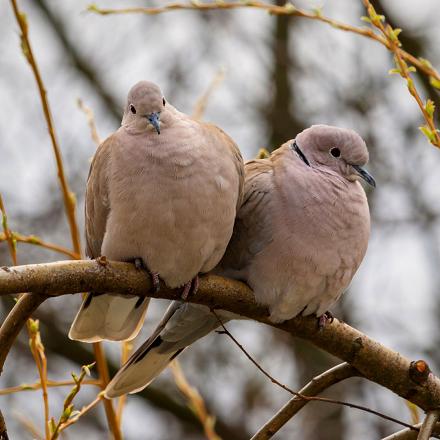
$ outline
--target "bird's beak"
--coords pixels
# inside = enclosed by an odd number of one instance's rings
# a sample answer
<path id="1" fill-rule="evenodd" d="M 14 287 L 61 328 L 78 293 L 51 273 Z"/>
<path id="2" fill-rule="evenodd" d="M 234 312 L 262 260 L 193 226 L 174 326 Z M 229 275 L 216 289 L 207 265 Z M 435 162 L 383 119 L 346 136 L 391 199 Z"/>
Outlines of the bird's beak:
<path id="1" fill-rule="evenodd" d="M 148 120 L 155 129 L 159 135 L 160 133 L 160 112 L 154 112 L 146 116 Z"/>
<path id="2" fill-rule="evenodd" d="M 360 176 L 363 179 L 370 185 L 373 187 L 376 187 L 376 183 L 373 177 L 365 170 L 361 167 L 357 165 L 351 165 L 356 171 Z"/>

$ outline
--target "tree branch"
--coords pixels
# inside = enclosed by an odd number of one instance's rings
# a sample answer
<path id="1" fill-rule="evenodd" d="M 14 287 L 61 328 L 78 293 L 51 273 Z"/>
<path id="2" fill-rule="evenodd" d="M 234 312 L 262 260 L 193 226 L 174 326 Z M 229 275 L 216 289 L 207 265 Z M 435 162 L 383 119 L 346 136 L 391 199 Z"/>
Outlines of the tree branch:
<path id="1" fill-rule="evenodd" d="M 417 440 L 429 440 L 437 422 L 440 416 L 440 414 L 439 410 L 435 410 L 428 412 L 428 413 L 424 420 L 420 429 L 419 436 L 418 434 Z"/>
<path id="2" fill-rule="evenodd" d="M 28 34 L 28 27 L 26 15 L 19 10 L 16 0 L 10 0 L 11 4 L 17 23 L 20 27 L 22 48 L 23 53 L 29 63 L 37 83 L 39 93 L 42 107 L 52 145 L 57 167 L 58 174 L 58 178 L 62 193 L 67 217 L 70 229 L 73 248 L 76 253 L 80 254 L 80 240 L 79 231 L 76 219 L 76 200 L 68 185 L 64 169 L 61 152 L 55 132 L 51 110 L 48 102 L 46 90 L 35 58 L 33 52 Z"/>
<path id="3" fill-rule="evenodd" d="M 440 408 L 440 380 L 429 372 L 425 363 L 425 373 L 417 377 L 410 373 L 418 363 L 411 363 L 409 359 L 375 341 L 348 325 L 337 320 L 323 329 L 318 330 L 314 317 L 298 317 L 280 324 L 274 324 L 269 321 L 266 308 L 256 303 L 251 290 L 244 284 L 240 282 L 212 275 L 201 278 L 199 291 L 190 298 L 191 302 L 202 304 L 213 309 L 223 309 L 259 321 L 288 332 L 295 336 L 308 340 L 318 347 L 349 363 L 361 373 L 364 377 L 389 389 L 400 396 L 411 401 L 426 411 Z M 146 272 L 136 270 L 134 265 L 128 263 L 79 260 L 21 266 L 0 270 L 0 295 L 14 294 L 26 291 L 41 295 L 56 296 L 87 291 L 101 292 L 116 291 L 128 294 L 176 300 L 180 300 L 180 291 L 168 289 L 163 283 L 158 293 L 150 294 L 150 279 Z M 0 351 L 4 359 L 6 355 L 5 351 L 12 342 L 0 337 Z"/>
<path id="4" fill-rule="evenodd" d="M 4 363 L 11 347 L 19 333 L 26 323 L 28 319 L 39 306 L 47 297 L 43 295 L 26 293 L 18 300 L 2 324 L 0 328 L 0 375 L 2 372 Z"/>
<path id="5" fill-rule="evenodd" d="M 361 375 L 357 370 L 347 363 L 343 363 L 334 367 L 315 377 L 299 391 L 299 394 L 307 396 L 316 396 L 331 386 L 348 378 Z M 288 402 L 267 422 L 266 422 L 252 438 L 251 440 L 269 440 L 277 432 L 304 407 L 309 401 L 296 396 Z"/>
<path id="6" fill-rule="evenodd" d="M 418 438 L 419 432 L 415 430 L 411 429 L 404 429 L 394 433 L 382 439 L 383 440 L 417 440 Z M 440 438 L 440 423 L 436 423 L 433 428 L 431 435 L 432 438 Z M 420 431 L 422 427 L 422 423 L 420 423 L 413 426 Z"/>

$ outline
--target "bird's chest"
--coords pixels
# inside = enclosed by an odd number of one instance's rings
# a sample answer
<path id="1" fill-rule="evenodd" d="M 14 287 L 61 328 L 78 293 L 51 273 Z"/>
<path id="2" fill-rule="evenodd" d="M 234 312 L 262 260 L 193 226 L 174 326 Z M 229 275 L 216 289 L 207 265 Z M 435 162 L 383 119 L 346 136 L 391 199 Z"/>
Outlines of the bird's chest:
<path id="1" fill-rule="evenodd" d="M 357 182 L 347 184 L 338 182 L 327 182 L 324 188 L 322 179 L 310 179 L 301 188 L 302 182 L 298 183 L 294 190 L 280 194 L 282 210 L 278 217 L 283 224 L 279 226 L 279 230 L 286 228 L 288 232 L 287 237 L 283 238 L 290 250 L 289 254 L 301 260 L 294 263 L 308 262 L 321 268 L 323 273 L 332 273 L 344 267 L 348 267 L 360 261 L 365 253 L 368 241 L 370 228 L 368 204 L 363 190 Z"/>
<path id="2" fill-rule="evenodd" d="M 223 182 L 221 170 L 217 170 L 215 158 L 210 157 L 210 151 L 203 147 L 197 148 L 184 138 L 173 141 L 164 137 L 154 143 L 147 141 L 139 141 L 134 148 L 122 148 L 115 151 L 111 159 L 110 200 L 111 216 L 116 218 L 122 216 L 130 221 L 139 228 L 145 228 L 147 223 L 150 227 L 159 223 L 170 228 L 177 223 L 188 221 L 196 216 L 202 221 L 209 213 L 209 208 L 211 200 L 230 188 Z M 153 216 L 154 220 L 148 220 Z"/>

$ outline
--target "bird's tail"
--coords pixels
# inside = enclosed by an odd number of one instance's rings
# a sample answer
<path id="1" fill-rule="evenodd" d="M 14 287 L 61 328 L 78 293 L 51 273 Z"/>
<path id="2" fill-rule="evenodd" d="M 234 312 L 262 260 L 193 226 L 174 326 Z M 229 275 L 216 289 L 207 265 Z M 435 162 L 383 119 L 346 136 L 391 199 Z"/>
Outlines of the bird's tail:
<path id="1" fill-rule="evenodd" d="M 183 351 L 186 347 L 209 333 L 220 325 L 216 317 L 207 307 L 188 303 L 173 302 L 168 309 L 154 333 L 130 358 L 125 365 L 121 368 L 108 385 L 105 391 L 105 397 L 110 398 L 140 391 L 150 384 L 168 365 L 171 361 Z M 229 319 L 225 314 L 227 312 L 221 312 L 219 315 L 224 323 Z"/>
<path id="2" fill-rule="evenodd" d="M 141 329 L 149 303 L 149 298 L 145 297 L 132 297 L 115 294 L 100 294 L 88 293 L 81 306 L 73 322 L 69 332 L 69 338 L 75 340 L 86 342 L 98 342 L 103 340 L 120 341 L 133 339 Z"/>

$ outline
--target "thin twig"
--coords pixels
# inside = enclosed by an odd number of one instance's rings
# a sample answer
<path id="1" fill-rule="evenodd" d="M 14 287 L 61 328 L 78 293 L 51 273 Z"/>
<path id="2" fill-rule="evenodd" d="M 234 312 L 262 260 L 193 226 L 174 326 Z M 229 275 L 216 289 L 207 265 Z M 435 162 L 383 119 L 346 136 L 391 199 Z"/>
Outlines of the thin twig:
<path id="1" fill-rule="evenodd" d="M 78 107 L 85 113 L 90 130 L 91 135 L 92 139 L 94 142 L 96 147 L 97 147 L 101 144 L 101 140 L 97 130 L 93 110 L 85 104 L 82 100 L 78 98 L 77 101 Z"/>
<path id="2" fill-rule="evenodd" d="M 102 391 L 91 403 L 86 406 L 83 407 L 76 415 L 72 417 L 66 422 L 62 425 L 60 426 L 59 431 L 60 432 L 64 431 L 67 428 L 78 421 L 81 417 L 92 409 L 97 405 L 98 405 L 100 401 L 104 399 L 104 396 Z"/>
<path id="3" fill-rule="evenodd" d="M 44 422 L 46 439 L 50 438 L 49 420 L 50 420 L 48 395 L 47 378 L 47 359 L 45 355 L 45 351 L 41 339 L 39 328 L 39 320 L 28 319 L 27 325 L 30 338 L 29 341 L 30 348 L 39 373 L 43 399 L 44 415 Z"/>
<path id="4" fill-rule="evenodd" d="M 419 59 L 401 48 L 395 30 L 388 25 L 385 32 L 379 27 L 374 24 L 380 32 L 379 34 L 368 28 L 353 26 L 330 18 L 323 15 L 320 9 L 309 11 L 295 7 L 292 3 L 288 2 L 283 6 L 279 6 L 263 2 L 250 0 L 245 2 L 234 2 L 220 1 L 209 3 L 198 2 L 182 3 L 174 3 L 161 7 L 152 7 L 112 8 L 100 8 L 93 4 L 88 7 L 89 11 L 103 15 L 116 14 L 126 14 L 139 13 L 152 15 L 179 10 L 205 11 L 210 10 L 229 10 L 243 8 L 249 8 L 263 10 L 273 15 L 283 15 L 299 17 L 320 21 L 338 29 L 363 36 L 378 42 L 394 53 L 403 77 L 407 80 L 409 92 L 416 100 L 427 123 L 421 130 L 433 145 L 440 148 L 440 135 L 436 129 L 432 115 L 434 110 L 431 99 L 424 105 L 406 69 L 406 62 L 411 64 L 420 71 L 427 75 L 432 85 L 436 88 L 440 88 L 440 75 L 427 59 Z M 369 8 L 370 1 L 364 0 L 364 4 Z M 363 17 L 367 22 L 372 18 Z"/>
<path id="5" fill-rule="evenodd" d="M 81 388 L 82 384 L 85 379 L 86 375 L 90 375 L 90 369 L 96 364 L 94 363 L 87 365 L 83 365 L 81 368 L 81 372 L 79 377 L 72 373 L 72 375 L 74 382 L 74 386 L 70 392 L 65 399 L 63 405 L 63 410 L 57 424 L 53 418 L 51 420 L 51 431 L 50 440 L 56 440 L 59 435 L 61 426 L 65 424 L 74 413 L 74 406 L 73 401 L 76 396 L 79 392 Z"/>
<path id="6" fill-rule="evenodd" d="M 21 40 L 23 53 L 29 63 L 37 83 L 43 110 L 56 161 L 58 173 L 58 177 L 63 197 L 67 218 L 69 223 L 72 242 L 74 251 L 79 254 L 81 249 L 79 231 L 76 219 L 76 200 L 74 195 L 70 190 L 65 175 L 63 163 L 60 149 L 55 132 L 55 128 L 53 124 L 53 120 L 49 104 L 47 98 L 47 93 L 33 52 L 28 33 L 28 27 L 26 15 L 18 9 L 17 0 L 10 0 L 15 17 L 21 31 Z"/>
<path id="7" fill-rule="evenodd" d="M 223 329 L 223 333 L 229 336 L 231 339 L 245 355 L 257 368 L 261 372 L 273 383 L 286 391 L 302 400 L 311 401 L 317 401 L 341 405 L 361 410 L 375 415 L 386 420 L 399 424 L 408 428 L 416 430 L 413 426 L 394 418 L 361 405 L 359 405 L 343 401 L 321 397 L 313 396 L 307 396 L 293 390 L 280 382 L 268 373 L 244 348 L 237 340 L 227 329 L 213 308 L 211 311 L 216 317 Z"/>
<path id="8" fill-rule="evenodd" d="M 43 241 L 42 239 L 34 235 L 25 235 L 12 231 L 11 232 L 11 238 L 17 242 L 33 245 L 39 246 L 65 255 L 73 259 L 79 259 L 80 255 L 73 251 L 64 247 L 54 244 Z M 7 241 L 9 240 L 4 233 L 0 233 L 0 242 Z"/>
<path id="9" fill-rule="evenodd" d="M 38 381 L 31 384 L 22 383 L 21 385 L 0 389 L 0 395 L 6 395 L 26 391 L 35 391 L 41 389 L 41 383 Z M 76 383 L 72 380 L 57 381 L 47 380 L 47 388 L 56 388 L 61 387 L 70 386 Z M 100 382 L 95 379 L 91 379 L 82 381 L 82 385 L 87 385 L 100 386 Z"/>
<path id="10" fill-rule="evenodd" d="M 211 10 L 254 9 L 259 9 L 267 12 L 272 15 L 286 15 L 320 21 L 338 29 L 360 35 L 376 41 L 388 48 L 389 44 L 388 40 L 377 34 L 369 28 L 353 26 L 324 16 L 320 10 L 308 11 L 295 7 L 292 3 L 288 2 L 283 6 L 278 6 L 265 2 L 249 0 L 245 2 L 233 2 L 221 1 L 209 3 L 204 3 L 200 1 L 188 3 L 174 3 L 161 7 L 151 7 L 113 8 L 100 8 L 93 3 L 88 7 L 88 11 L 103 15 L 118 14 L 129 14 L 138 13 L 151 15 L 180 10 L 206 11 Z M 428 76 L 440 81 L 440 73 L 426 60 L 417 58 L 399 47 L 399 52 L 404 59 L 412 64 Z"/>
<path id="11" fill-rule="evenodd" d="M 38 427 L 33 423 L 34 422 L 21 413 L 14 413 L 14 416 L 23 426 L 32 436 L 32 440 L 45 440 L 44 434 L 40 431 Z"/>
<path id="12" fill-rule="evenodd" d="M 178 361 L 174 360 L 170 365 L 174 380 L 177 386 L 184 396 L 187 398 L 189 407 L 195 414 L 200 421 L 204 429 L 205 434 L 208 440 L 222 440 L 215 431 L 214 427 L 215 425 L 215 417 L 208 412 L 204 401 L 198 390 L 189 384 L 182 370 Z"/>
<path id="13" fill-rule="evenodd" d="M 121 366 L 126 363 L 133 348 L 132 341 L 125 341 L 121 343 Z M 116 416 L 118 424 L 121 429 L 122 423 L 122 418 L 124 407 L 126 403 L 127 395 L 125 394 L 119 397 L 116 412 Z"/>
<path id="14" fill-rule="evenodd" d="M 26 312 L 35 310 L 34 307 L 39 305 L 46 299 L 40 295 L 28 300 L 25 293 L 20 299 L 6 318 L 0 329 L 0 336 L 6 334 L 10 331 L 16 336 L 20 330 L 24 317 L 29 317 L 26 321 L 27 330 L 29 335 L 29 342 L 31 351 L 39 374 L 43 399 L 44 415 L 46 439 L 49 439 L 49 406 L 47 388 L 47 361 L 44 351 L 44 347 L 41 341 L 38 325 L 38 321 L 34 321 L 30 318 L 30 314 L 26 315 L 21 314 L 15 319 L 17 308 L 23 307 Z M 16 241 L 14 240 L 13 235 L 9 228 L 5 207 L 0 194 L 0 209 L 2 216 L 3 233 L 8 243 L 12 261 L 17 265 Z M 7 327 L 10 322 L 13 327 Z M 26 298 L 25 302 L 20 301 Z"/>
<path id="15" fill-rule="evenodd" d="M 412 66 L 408 66 L 402 55 L 400 48 L 401 44 L 398 38 L 401 29 L 394 29 L 388 24 L 384 24 L 385 17 L 377 14 L 369 0 L 363 0 L 369 16 L 367 19 L 375 28 L 379 30 L 388 43 L 387 47 L 394 55 L 397 68 L 391 71 L 391 73 L 398 73 L 402 78 L 406 80 L 408 89 L 410 93 L 414 98 L 418 105 L 422 113 L 427 125 L 420 128 L 423 133 L 434 146 L 440 148 L 440 135 L 435 125 L 433 116 L 435 108 L 433 101 L 429 100 L 424 104 L 417 90 L 413 80 L 410 75 L 411 71 L 415 70 Z"/>
<path id="16" fill-rule="evenodd" d="M 215 75 L 206 91 L 200 96 L 195 105 L 192 116 L 194 119 L 198 120 L 202 119 L 206 109 L 209 99 L 214 91 L 220 86 L 225 77 L 225 71 L 222 67 Z"/>
<path id="17" fill-rule="evenodd" d="M 2 216 L 2 221 L 3 235 L 8 244 L 11 259 L 14 265 L 17 265 L 17 261 L 16 244 L 12 233 L 8 225 L 8 220 L 1 193 L 0 196 L 0 212 Z"/>
<path id="18" fill-rule="evenodd" d="M 107 364 L 102 344 L 96 342 L 93 346 L 94 355 L 99 378 L 101 382 L 101 389 L 104 390 L 109 382 L 110 378 Z M 114 436 L 114 440 L 122 440 L 122 435 L 113 405 L 112 401 L 108 399 L 103 399 L 103 403 L 107 418 L 110 430 Z"/>
<path id="19" fill-rule="evenodd" d="M 348 378 L 358 376 L 362 376 L 357 370 L 347 363 L 343 363 L 334 367 L 315 377 L 298 392 L 302 395 L 309 396 L 315 396 L 327 389 L 331 386 Z M 301 410 L 308 402 L 308 401 L 296 396 L 289 401 L 267 422 L 261 427 L 251 440 L 265 440 L 269 439 Z"/>

